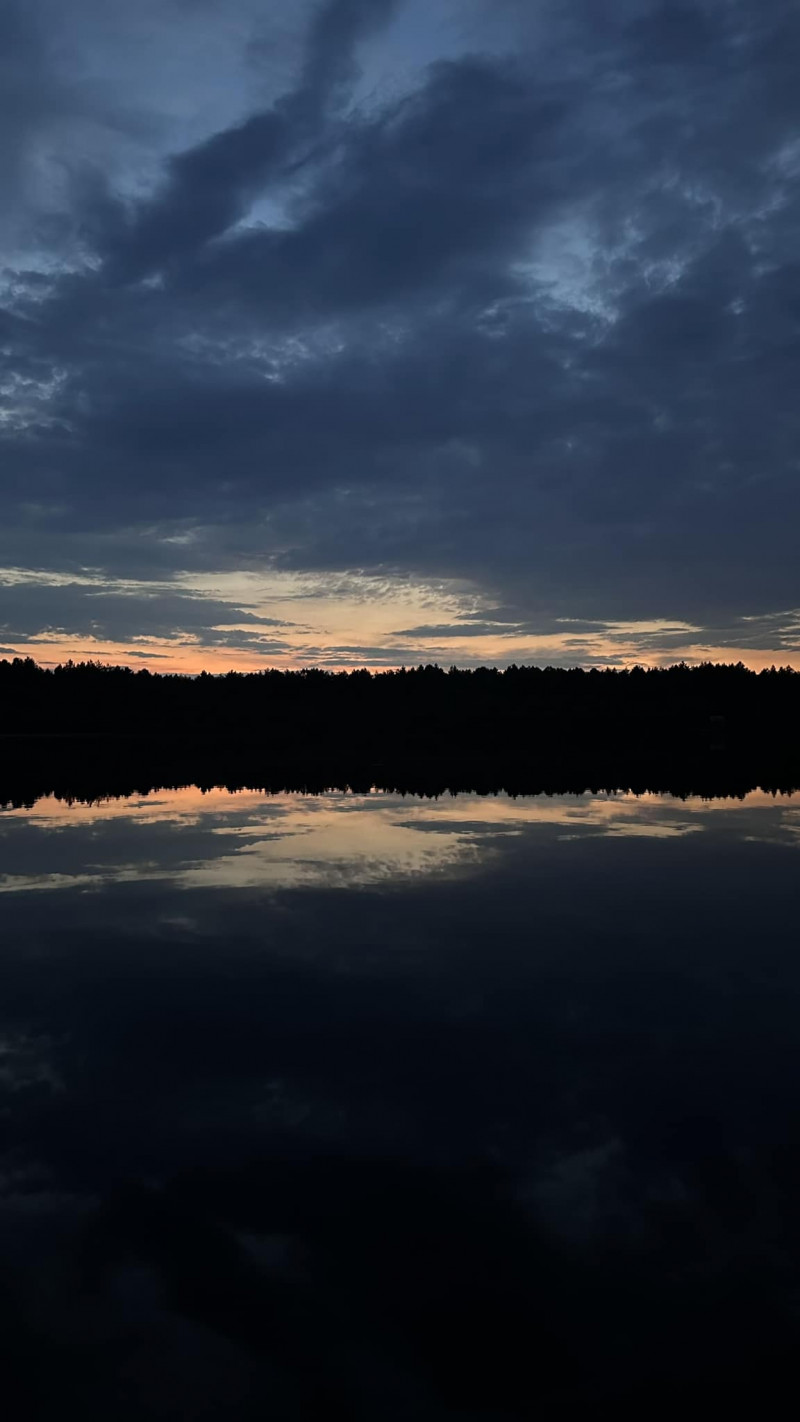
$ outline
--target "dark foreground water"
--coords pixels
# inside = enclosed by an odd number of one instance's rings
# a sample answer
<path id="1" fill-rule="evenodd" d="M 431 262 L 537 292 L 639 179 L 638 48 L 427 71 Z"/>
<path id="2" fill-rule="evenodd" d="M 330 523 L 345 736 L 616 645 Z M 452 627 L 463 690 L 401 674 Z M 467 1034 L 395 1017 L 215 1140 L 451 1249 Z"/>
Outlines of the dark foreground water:
<path id="1" fill-rule="evenodd" d="M 800 796 L 681 801 L 658 796 L 404 799 L 379 795 L 275 796 L 182 790 L 89 806 L 50 799 L 0 815 L 0 1134 L 0 1325 L 4 1411 L 8 1417 L 105 1419 L 419 1419 L 725 1416 L 735 1403 L 778 1417 L 794 1391 L 800 1316 Z"/>

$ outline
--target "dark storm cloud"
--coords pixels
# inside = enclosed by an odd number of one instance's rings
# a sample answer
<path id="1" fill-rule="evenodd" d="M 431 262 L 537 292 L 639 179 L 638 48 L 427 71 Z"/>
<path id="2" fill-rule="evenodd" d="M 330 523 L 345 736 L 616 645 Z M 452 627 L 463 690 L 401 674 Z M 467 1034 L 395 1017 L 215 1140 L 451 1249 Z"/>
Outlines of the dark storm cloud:
<path id="1" fill-rule="evenodd" d="M 564 181 L 544 168 L 552 159 L 547 146 L 560 115 L 556 105 L 542 101 L 524 74 L 511 65 L 502 67 L 466 60 L 436 67 L 421 94 L 403 102 L 365 130 L 351 136 L 329 171 L 323 174 L 298 225 L 286 232 L 255 231 L 207 252 L 197 267 L 185 267 L 179 286 L 247 304 L 256 302 L 265 315 L 284 320 L 301 304 L 318 316 L 393 302 L 407 293 L 416 297 L 438 279 L 469 286 L 479 300 L 487 261 L 506 255 Z M 504 286 L 501 272 L 495 272 L 485 288 L 488 296 Z"/>
<path id="2" fill-rule="evenodd" d="M 3 226 L 14 221 L 16 207 L 25 203 L 35 176 L 38 143 L 54 123 L 76 125 L 92 113 L 97 98 L 89 85 L 81 94 L 67 78 L 53 69 L 49 62 L 47 33 L 36 6 L 5 0 L 0 9 L 0 174 L 3 184 L 4 201 Z"/>
<path id="3" fill-rule="evenodd" d="M 75 583 L 56 585 L 39 582 L 0 587 L 0 626 L 4 638 L 24 642 L 43 631 L 95 637 L 99 640 L 126 641 L 136 637 L 164 637 L 177 633 L 187 634 L 204 645 L 226 645 L 224 628 L 253 629 L 236 631 L 235 640 L 242 643 L 261 640 L 260 629 L 290 628 L 292 624 L 257 615 L 245 609 L 217 599 L 162 589 L 155 591 L 140 588 L 135 592 L 109 592 L 95 586 Z M 270 641 L 267 650 L 282 645 Z"/>
<path id="4" fill-rule="evenodd" d="M 800 374 L 800 90 L 796 83 L 800 12 L 784 0 L 689 3 L 486 7 L 463 52 L 417 68 L 390 92 L 371 91 L 368 60 L 392 16 L 413 15 L 408 6 L 332 0 L 307 11 L 304 48 L 268 101 L 170 152 L 145 193 L 131 170 L 95 158 L 25 260 L 9 259 L 0 331 L 5 560 L 36 566 L 93 565 L 119 577 L 135 558 L 162 579 L 171 569 L 257 565 L 335 573 L 353 568 L 469 581 L 486 600 L 518 608 L 514 623 L 526 629 L 562 616 L 616 619 L 676 618 L 719 628 L 800 605 L 797 379 Z M 47 115 L 77 101 L 42 37 L 35 4 L 21 21 L 8 9 L 9 42 L 35 79 L 17 101 L 32 117 L 37 94 Z M 204 530 L 192 544 L 158 541 L 172 521 Z M 437 623 L 398 634 L 466 637 Z M 219 24 L 210 7 L 186 24 Z"/>
<path id="5" fill-rule="evenodd" d="M 111 229 L 101 235 L 111 278 L 130 280 L 186 259 L 234 225 L 271 178 L 286 178 L 286 165 L 308 162 L 308 153 L 298 154 L 298 147 L 316 140 L 328 106 L 351 74 L 353 46 L 361 36 L 390 15 L 396 0 L 327 0 L 312 17 L 306 57 L 297 88 L 269 110 L 251 115 L 244 122 L 209 138 L 197 146 L 170 158 L 167 179 L 153 200 L 134 210 L 129 222 L 124 211 L 107 204 L 103 214 Z"/>
<path id="6" fill-rule="evenodd" d="M 519 626 L 506 626 L 491 622 L 475 622 L 465 625 L 461 623 L 430 625 L 422 625 L 398 630 L 394 635 L 402 637 L 427 639 L 432 638 L 503 636 L 520 636 Z"/>

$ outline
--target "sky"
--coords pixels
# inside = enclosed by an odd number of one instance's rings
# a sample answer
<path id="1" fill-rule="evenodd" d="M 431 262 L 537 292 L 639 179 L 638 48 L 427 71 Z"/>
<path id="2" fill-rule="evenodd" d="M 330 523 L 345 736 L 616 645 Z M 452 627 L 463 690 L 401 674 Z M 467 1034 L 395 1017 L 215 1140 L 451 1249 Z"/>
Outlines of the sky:
<path id="1" fill-rule="evenodd" d="M 800 665 L 800 6 L 790 0 L 214 0 L 0 0 L 0 655 L 31 655 L 44 664 L 88 657 L 166 671 L 534 662 L 611 665 L 713 659 Z"/>

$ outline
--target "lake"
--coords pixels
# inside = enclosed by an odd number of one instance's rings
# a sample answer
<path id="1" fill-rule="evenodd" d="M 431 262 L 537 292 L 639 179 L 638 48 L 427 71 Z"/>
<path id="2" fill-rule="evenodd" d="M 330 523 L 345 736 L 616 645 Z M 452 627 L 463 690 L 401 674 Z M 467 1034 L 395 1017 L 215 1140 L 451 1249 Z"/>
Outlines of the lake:
<path id="1" fill-rule="evenodd" d="M 0 910 L 2 914 L 0 1307 L 6 1392 L 17 1386 L 21 1417 L 444 1419 L 670 1416 L 744 1403 L 778 1416 L 781 1389 L 793 1385 L 800 1316 L 800 1114 L 799 793 L 702 800 L 626 794 L 519 797 L 233 793 L 190 787 L 95 803 L 44 798 L 0 813 Z"/>

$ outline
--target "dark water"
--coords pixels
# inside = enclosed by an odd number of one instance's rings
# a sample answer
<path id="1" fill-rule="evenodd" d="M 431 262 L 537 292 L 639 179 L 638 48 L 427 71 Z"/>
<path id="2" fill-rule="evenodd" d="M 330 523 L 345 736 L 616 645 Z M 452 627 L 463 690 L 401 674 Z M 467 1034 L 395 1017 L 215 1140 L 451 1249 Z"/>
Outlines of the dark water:
<path id="1" fill-rule="evenodd" d="M 741 801 L 619 797 L 401 799 L 382 796 L 279 797 L 186 790 L 91 806 L 48 800 L 0 815 L 2 994 L 0 998 L 0 1285 L 4 1394 L 21 1417 L 473 1419 L 709 1415 L 743 1402 L 777 1416 L 793 1389 L 800 1314 L 800 797 L 753 794 Z"/>

